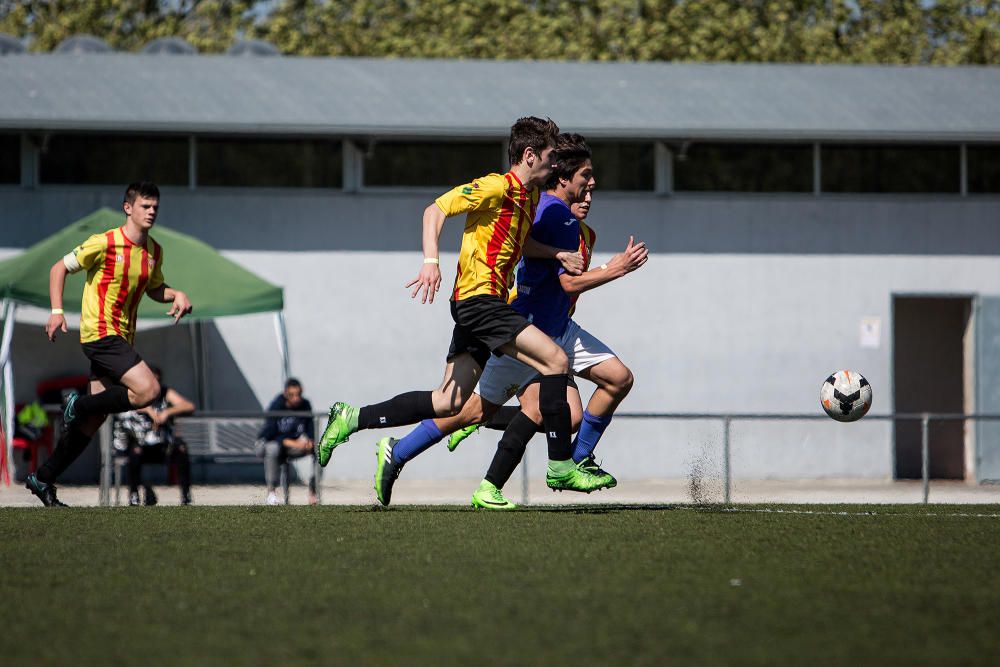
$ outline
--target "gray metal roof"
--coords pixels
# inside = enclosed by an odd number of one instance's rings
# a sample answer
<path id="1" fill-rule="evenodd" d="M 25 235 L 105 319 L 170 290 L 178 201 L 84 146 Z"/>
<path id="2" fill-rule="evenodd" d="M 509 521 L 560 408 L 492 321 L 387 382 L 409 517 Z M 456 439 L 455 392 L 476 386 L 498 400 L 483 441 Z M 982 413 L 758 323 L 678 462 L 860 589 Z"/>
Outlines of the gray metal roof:
<path id="1" fill-rule="evenodd" d="M 562 127 L 591 137 L 646 138 L 877 140 L 1000 140 L 1000 67 L 932 67 L 736 64 L 525 62 L 513 61 L 201 56 L 178 58 L 119 53 L 77 55 L 19 54 L 0 56 L 0 128 L 44 130 L 145 131 L 335 135 L 503 137 L 516 117 L 533 114 L 553 117 Z"/>

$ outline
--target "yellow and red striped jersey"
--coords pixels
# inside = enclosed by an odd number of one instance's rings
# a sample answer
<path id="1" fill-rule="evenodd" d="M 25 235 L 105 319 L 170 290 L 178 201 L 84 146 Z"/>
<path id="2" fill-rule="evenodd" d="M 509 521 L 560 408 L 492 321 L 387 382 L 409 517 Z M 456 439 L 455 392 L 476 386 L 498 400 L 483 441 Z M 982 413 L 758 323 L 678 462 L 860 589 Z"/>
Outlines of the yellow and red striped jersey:
<path id="1" fill-rule="evenodd" d="M 137 309 L 142 296 L 147 289 L 154 289 L 163 284 L 161 246 L 148 236 L 145 246 L 135 245 L 124 233 L 124 228 L 120 227 L 100 234 L 94 234 L 63 258 L 64 263 L 70 274 L 86 269 L 87 277 L 83 293 L 81 315 L 81 343 L 92 342 L 108 336 L 120 336 L 131 344 L 134 339 Z"/>
<path id="2" fill-rule="evenodd" d="M 521 255 L 522 245 L 533 221 L 539 197 L 538 188 L 526 189 L 512 172 L 505 174 L 491 174 L 455 188 L 439 197 L 435 202 L 447 217 L 467 213 L 452 300 L 457 301 L 477 295 L 495 295 L 506 301 L 514 276 L 514 269 Z"/>
<path id="3" fill-rule="evenodd" d="M 593 247 L 596 240 L 596 232 L 582 221 L 580 221 L 580 243 L 579 250 L 583 258 L 584 264 L 583 272 L 589 270 L 592 257 Z M 576 304 L 580 294 L 570 295 L 570 305 L 569 316 L 572 317 L 575 311 Z"/>

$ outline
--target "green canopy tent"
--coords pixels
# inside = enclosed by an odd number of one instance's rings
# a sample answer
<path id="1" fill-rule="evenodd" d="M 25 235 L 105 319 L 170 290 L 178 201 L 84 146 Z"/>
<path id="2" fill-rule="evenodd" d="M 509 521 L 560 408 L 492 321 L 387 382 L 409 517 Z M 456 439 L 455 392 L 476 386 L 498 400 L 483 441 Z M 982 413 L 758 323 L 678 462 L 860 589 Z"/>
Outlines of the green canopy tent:
<path id="1" fill-rule="evenodd" d="M 222 256 L 206 243 L 157 224 L 150 234 L 164 249 L 164 273 L 167 281 L 186 291 L 195 307 L 188 318 L 194 327 L 200 321 L 226 316 L 268 312 L 275 312 L 275 321 L 284 378 L 290 375 L 287 338 L 283 316 L 283 290 Z M 50 266 L 88 237 L 122 225 L 124 220 L 123 213 L 104 208 L 91 214 L 27 249 L 23 253 L 0 263 L 0 296 L 2 300 L 3 332 L 0 342 L 0 381 L 3 391 L 3 417 L 0 423 L 5 434 L 13 434 L 13 376 L 11 346 L 17 304 L 26 304 L 48 309 L 50 305 L 48 283 Z M 68 276 L 64 293 L 65 312 L 80 313 L 85 271 Z M 166 307 L 147 298 L 140 303 L 139 320 L 155 319 L 166 320 Z M 7 461 L 10 462 L 10 437 L 7 437 Z M 200 363 L 196 360 L 196 374 Z"/>

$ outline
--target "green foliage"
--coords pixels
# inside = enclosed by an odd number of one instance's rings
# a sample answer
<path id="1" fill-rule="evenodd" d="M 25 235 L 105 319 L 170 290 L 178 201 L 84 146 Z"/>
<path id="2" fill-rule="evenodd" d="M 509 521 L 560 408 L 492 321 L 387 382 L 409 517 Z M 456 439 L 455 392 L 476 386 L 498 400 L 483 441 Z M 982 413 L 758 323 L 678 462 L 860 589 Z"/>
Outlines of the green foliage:
<path id="1" fill-rule="evenodd" d="M 919 0 L 287 0 L 268 2 L 214 0 L 169 2 L 130 0 L 99 0 L 94 2 L 42 1 L 0 2 L 0 31 L 29 38 L 32 50 L 47 51 L 72 34 L 91 32 L 121 50 L 136 50 L 152 38 L 174 34 L 188 40 L 204 52 L 225 51 L 237 35 L 271 40 L 283 53 L 297 55 L 622 61 L 670 61 L 923 64 L 1000 64 L 1000 2 L 985 0 L 940 0 L 930 3 Z"/>
<path id="2" fill-rule="evenodd" d="M 96 0 L 85 2 L 66 0 L 23 0 L 0 3 L 0 32 L 28 38 L 29 48 L 34 51 L 51 51 L 66 38 L 79 34 L 91 34 L 104 40 L 113 48 L 124 51 L 137 51 L 148 42 L 160 37 L 175 36 L 183 38 L 203 52 L 219 52 L 228 49 L 236 37 L 252 25 L 249 11 L 255 3 L 251 0 L 182 0 L 175 2 L 148 0 Z"/>

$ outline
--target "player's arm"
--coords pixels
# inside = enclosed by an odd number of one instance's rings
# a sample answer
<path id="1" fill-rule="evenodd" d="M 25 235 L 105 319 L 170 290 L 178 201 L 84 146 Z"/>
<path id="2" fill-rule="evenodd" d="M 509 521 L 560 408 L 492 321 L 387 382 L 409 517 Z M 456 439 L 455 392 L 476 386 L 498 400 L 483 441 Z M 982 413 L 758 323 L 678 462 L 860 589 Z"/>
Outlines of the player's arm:
<path id="1" fill-rule="evenodd" d="M 644 265 L 648 259 L 648 249 L 642 241 L 636 243 L 631 235 L 628 244 L 623 252 L 616 254 L 608 263 L 577 276 L 573 276 L 566 273 L 560 274 L 560 281 L 564 290 L 571 295 L 579 294 L 622 277 Z"/>
<path id="2" fill-rule="evenodd" d="M 49 284 L 50 302 L 52 311 L 45 328 L 46 334 L 49 340 L 54 342 L 57 331 L 68 332 L 67 324 L 63 312 L 63 295 L 66 277 L 69 272 L 62 258 L 50 268 Z"/>
<path id="3" fill-rule="evenodd" d="M 584 260 L 580 252 L 559 248 L 542 243 L 529 234 L 526 239 L 522 249 L 522 254 L 526 257 L 537 259 L 557 259 L 569 275 L 580 276 L 584 266 Z"/>
<path id="4" fill-rule="evenodd" d="M 192 312 L 193 307 L 188 297 L 184 292 L 171 288 L 164 283 L 160 283 L 156 288 L 147 289 L 146 294 L 155 301 L 162 303 L 171 303 L 172 305 L 166 314 L 174 317 L 176 323 L 181 317 Z"/>
<path id="5" fill-rule="evenodd" d="M 416 298 L 417 294 L 423 291 L 421 303 L 432 303 L 441 283 L 441 276 L 439 264 L 439 239 L 445 221 L 448 217 L 436 202 L 429 205 L 425 210 L 423 216 L 423 224 L 422 241 L 424 261 L 418 276 L 407 284 L 406 288 L 413 287 L 411 298 Z"/>

